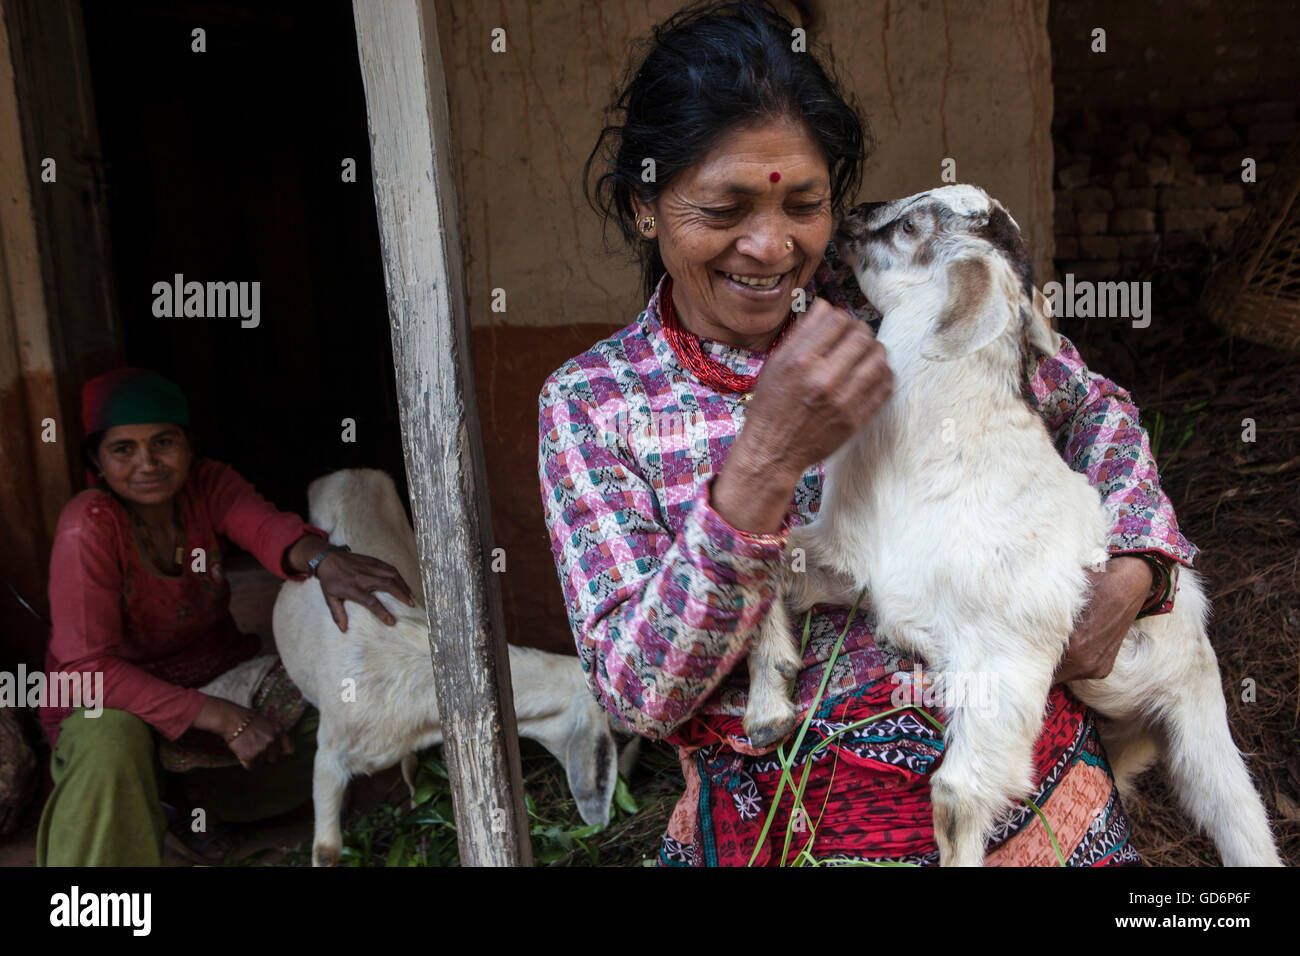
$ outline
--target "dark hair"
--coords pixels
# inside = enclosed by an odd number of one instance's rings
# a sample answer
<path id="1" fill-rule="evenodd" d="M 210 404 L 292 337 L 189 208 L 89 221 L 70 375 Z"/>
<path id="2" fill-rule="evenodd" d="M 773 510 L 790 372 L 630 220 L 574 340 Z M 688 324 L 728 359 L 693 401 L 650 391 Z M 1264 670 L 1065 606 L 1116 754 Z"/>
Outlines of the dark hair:
<path id="1" fill-rule="evenodd" d="M 86 436 L 81 445 L 81 460 L 86 469 L 93 474 L 98 472 L 97 453 L 107 431 L 101 430 Z"/>
<path id="2" fill-rule="evenodd" d="M 634 248 L 642 266 L 645 296 L 648 300 L 665 271 L 657 241 L 643 241 L 636 230 L 632 194 L 644 201 L 655 200 L 680 172 L 690 167 L 733 130 L 788 117 L 806 125 L 824 153 L 830 173 L 832 215 L 840 216 L 860 185 L 862 165 L 872 146 L 870 129 L 812 53 L 791 50 L 794 25 L 765 0 L 693 3 L 656 27 L 639 64 L 630 67 L 610 113 L 622 110 L 624 123 L 604 127 L 584 167 L 583 187 L 589 203 L 603 218 L 602 237 L 611 220 L 617 223 L 627 244 Z M 608 168 L 589 191 L 591 166 L 600 156 Z M 642 161 L 655 159 L 655 183 L 642 182 Z"/>

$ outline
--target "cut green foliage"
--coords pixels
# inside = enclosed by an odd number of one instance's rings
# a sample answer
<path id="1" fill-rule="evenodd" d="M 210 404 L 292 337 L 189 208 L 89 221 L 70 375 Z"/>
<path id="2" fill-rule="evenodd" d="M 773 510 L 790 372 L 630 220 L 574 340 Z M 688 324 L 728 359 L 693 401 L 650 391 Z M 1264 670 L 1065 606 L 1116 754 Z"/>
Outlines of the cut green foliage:
<path id="1" fill-rule="evenodd" d="M 608 825 L 586 825 L 581 819 L 567 787 L 563 768 L 538 745 L 521 740 L 525 793 L 535 865 L 573 866 L 594 865 L 655 865 L 654 854 L 680 784 L 680 773 L 671 748 L 643 745 L 641 783 L 634 789 L 624 777 L 618 777 Z M 435 749 L 422 754 L 416 777 L 416 807 L 408 808 L 406 786 L 396 781 L 385 803 L 359 816 L 345 830 L 340 866 L 457 866 L 459 859 L 448 772 Z M 277 861 L 277 865 L 311 865 L 311 844 L 299 845 Z"/>

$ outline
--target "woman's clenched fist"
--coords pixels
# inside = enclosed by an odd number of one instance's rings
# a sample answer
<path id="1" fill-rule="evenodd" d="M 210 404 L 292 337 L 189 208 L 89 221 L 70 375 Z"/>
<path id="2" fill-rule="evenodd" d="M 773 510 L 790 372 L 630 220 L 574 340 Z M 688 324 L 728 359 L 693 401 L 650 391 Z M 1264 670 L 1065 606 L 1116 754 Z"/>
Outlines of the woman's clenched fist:
<path id="1" fill-rule="evenodd" d="M 746 421 L 714 486 L 711 506 L 736 528 L 761 534 L 778 531 L 794 487 L 805 470 L 834 452 L 879 411 L 892 394 L 893 380 L 885 350 L 865 323 L 815 297 L 809 309 L 796 323 L 784 342 L 767 358 L 746 412 Z"/>

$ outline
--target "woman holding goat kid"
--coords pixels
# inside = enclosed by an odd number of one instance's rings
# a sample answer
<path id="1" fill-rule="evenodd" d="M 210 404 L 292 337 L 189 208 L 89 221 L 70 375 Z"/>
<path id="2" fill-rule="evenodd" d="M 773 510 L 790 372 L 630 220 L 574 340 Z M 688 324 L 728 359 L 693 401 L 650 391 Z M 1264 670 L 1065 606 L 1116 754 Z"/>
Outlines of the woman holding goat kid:
<path id="1" fill-rule="evenodd" d="M 632 731 L 676 745 L 687 784 L 659 850 L 660 865 L 778 865 L 792 860 L 935 863 L 928 779 L 943 753 L 942 710 L 905 681 L 923 668 L 873 639 L 870 607 L 814 606 L 793 691 L 802 722 L 817 704 L 787 768 L 777 747 L 757 748 L 745 734 L 746 654 L 774 594 L 791 526 L 810 522 L 818 512 L 826 459 L 890 399 L 889 359 L 869 328 L 864 298 L 830 241 L 833 223 L 855 196 L 869 139 L 862 122 L 811 53 L 792 51 L 793 25 L 764 3 L 724 3 L 686 9 L 661 26 L 618 100 L 624 123 L 606 128 L 589 161 L 606 164 L 595 190 L 599 211 L 618 224 L 641 258 L 648 304 L 632 324 L 556 369 L 540 392 L 539 476 L 552 549 L 582 664 L 594 694 Z M 1119 865 L 1139 862 L 1091 714 L 1060 683 L 1107 673 L 1134 618 L 1171 609 L 1178 563 L 1190 565 L 1197 549 L 1180 534 L 1128 393 L 1088 369 L 1065 338 L 1058 353 L 1041 361 L 1025 385 L 1070 465 L 1096 485 L 1115 521 L 1108 562 L 1057 674 L 1037 748 L 1034 805 L 1011 808 L 988 847 L 987 863 L 1006 865 Z M 808 775 L 800 806 L 778 785 L 786 769 L 796 782 Z"/>

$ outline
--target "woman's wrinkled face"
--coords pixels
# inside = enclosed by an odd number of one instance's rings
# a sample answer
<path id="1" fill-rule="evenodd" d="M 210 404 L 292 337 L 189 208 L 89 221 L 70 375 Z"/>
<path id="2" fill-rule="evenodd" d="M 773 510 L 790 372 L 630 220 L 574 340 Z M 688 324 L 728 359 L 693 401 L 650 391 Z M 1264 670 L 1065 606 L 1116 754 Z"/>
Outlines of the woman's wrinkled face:
<path id="1" fill-rule="evenodd" d="M 658 239 L 661 256 L 673 282 L 673 304 L 680 323 L 692 333 L 760 351 L 770 343 L 794 304 L 793 293 L 809 283 L 824 254 L 832 230 L 830 178 L 827 162 L 811 133 L 801 124 L 787 120 L 733 131 L 700 161 L 677 176 L 654 203 L 635 203 L 639 218 L 652 213 L 657 221 L 651 237 Z M 756 288 L 736 279 L 768 283 L 779 277 L 772 288 Z"/>
<path id="2" fill-rule="evenodd" d="M 158 505 L 167 503 L 178 493 L 188 474 L 192 459 L 192 452 L 184 431 L 177 425 L 164 423 L 115 426 L 107 430 L 94 457 L 109 487 L 122 498 L 140 505 Z"/>

